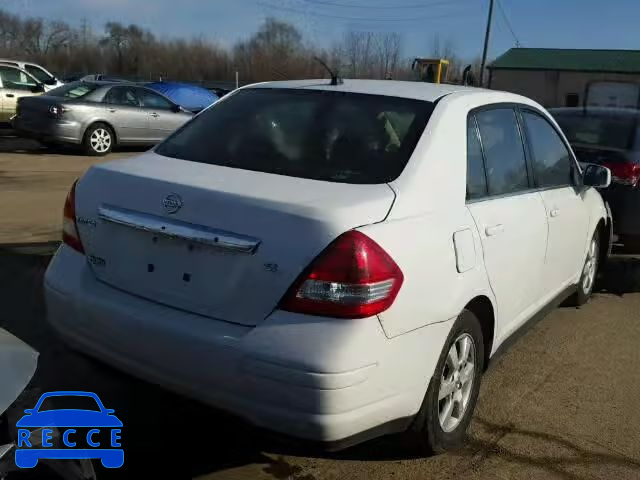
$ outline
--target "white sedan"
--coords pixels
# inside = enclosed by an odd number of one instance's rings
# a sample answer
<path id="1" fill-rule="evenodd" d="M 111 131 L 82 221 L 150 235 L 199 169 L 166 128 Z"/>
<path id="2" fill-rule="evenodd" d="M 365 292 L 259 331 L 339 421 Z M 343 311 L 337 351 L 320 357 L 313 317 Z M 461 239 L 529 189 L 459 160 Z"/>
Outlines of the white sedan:
<path id="1" fill-rule="evenodd" d="M 238 89 L 193 119 L 153 150 L 135 158 L 94 165 L 71 189 L 64 209 L 64 239 L 45 276 L 48 320 L 71 346 L 133 374 L 244 417 L 257 425 L 338 448 L 384 433 L 408 430 L 422 437 L 436 452 L 461 445 L 478 396 L 482 373 L 497 350 L 518 328 L 570 295 L 576 304 L 586 303 L 592 292 L 598 266 L 608 253 L 612 224 L 597 188 L 610 183 L 609 169 L 591 165 L 583 173 L 557 124 L 542 107 L 527 98 L 506 93 L 427 83 L 351 80 L 332 86 L 325 79 L 261 84 Z"/>

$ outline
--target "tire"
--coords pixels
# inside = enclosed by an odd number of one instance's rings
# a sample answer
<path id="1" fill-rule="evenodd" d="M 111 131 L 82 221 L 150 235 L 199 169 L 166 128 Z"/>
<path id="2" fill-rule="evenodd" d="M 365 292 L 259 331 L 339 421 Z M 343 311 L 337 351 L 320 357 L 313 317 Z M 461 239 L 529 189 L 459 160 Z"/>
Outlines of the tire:
<path id="1" fill-rule="evenodd" d="M 481 325 L 474 313 L 465 309 L 459 316 L 452 328 L 439 359 L 421 407 L 411 431 L 428 453 L 440 453 L 457 449 L 464 445 L 467 430 L 473 414 L 479 392 L 484 363 L 484 346 Z M 455 370 L 449 352 L 455 352 L 460 360 L 461 348 L 465 342 L 469 345 L 468 354 L 461 370 Z M 446 379 L 456 379 L 448 383 L 451 387 L 451 393 L 439 398 L 449 391 L 445 385 Z M 454 402 L 449 418 L 445 414 L 449 402 Z M 460 377 L 460 372 L 468 372 L 464 377 Z"/>
<path id="2" fill-rule="evenodd" d="M 90 126 L 85 133 L 83 144 L 85 152 L 89 155 L 94 156 L 103 156 L 109 153 L 113 148 L 115 141 L 115 135 L 110 127 L 102 123 L 97 123 Z"/>
<path id="3" fill-rule="evenodd" d="M 591 239 L 583 267 L 580 279 L 577 285 L 577 291 L 570 299 L 569 304 L 576 307 L 581 306 L 587 303 L 592 295 L 595 282 L 598 273 L 600 246 L 599 232 L 596 231 Z"/>

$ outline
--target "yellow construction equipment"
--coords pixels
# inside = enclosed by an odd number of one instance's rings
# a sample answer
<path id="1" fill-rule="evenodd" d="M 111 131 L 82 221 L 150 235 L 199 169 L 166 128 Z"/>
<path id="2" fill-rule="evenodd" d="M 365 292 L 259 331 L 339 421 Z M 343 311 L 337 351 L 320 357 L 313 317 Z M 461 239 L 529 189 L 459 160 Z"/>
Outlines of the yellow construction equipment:
<path id="1" fill-rule="evenodd" d="M 439 84 L 442 83 L 447 83 L 448 79 L 449 60 L 440 58 L 439 59 L 423 58 L 415 58 L 412 64 L 412 70 L 416 71 L 417 75 L 417 80 L 420 81 Z"/>

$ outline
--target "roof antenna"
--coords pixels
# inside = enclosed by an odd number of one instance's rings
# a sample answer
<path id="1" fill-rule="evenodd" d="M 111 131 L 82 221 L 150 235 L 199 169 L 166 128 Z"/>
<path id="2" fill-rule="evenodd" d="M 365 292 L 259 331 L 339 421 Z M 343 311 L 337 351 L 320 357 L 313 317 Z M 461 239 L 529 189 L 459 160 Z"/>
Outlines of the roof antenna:
<path id="1" fill-rule="evenodd" d="M 339 76 L 338 72 L 334 72 L 323 60 L 316 56 L 314 56 L 314 60 L 315 60 L 323 66 L 329 73 L 331 77 L 331 80 L 330 85 L 335 86 L 342 84 L 343 84 L 343 79 L 339 77 Z"/>

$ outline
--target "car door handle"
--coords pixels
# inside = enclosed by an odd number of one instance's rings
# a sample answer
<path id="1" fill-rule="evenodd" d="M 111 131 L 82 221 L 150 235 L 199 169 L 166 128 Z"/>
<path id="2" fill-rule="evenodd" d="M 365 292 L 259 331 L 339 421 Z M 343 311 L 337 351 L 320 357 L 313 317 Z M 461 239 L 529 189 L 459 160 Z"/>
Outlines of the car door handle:
<path id="1" fill-rule="evenodd" d="M 549 213 L 550 217 L 556 217 L 560 215 L 560 210 L 556 208 L 555 208 L 551 210 L 550 211 Z"/>
<path id="2" fill-rule="evenodd" d="M 108 110 L 110 113 L 114 113 L 118 111 L 116 110 L 118 109 L 110 108 Z"/>
<path id="3" fill-rule="evenodd" d="M 503 232 L 505 227 L 501 224 L 497 224 L 499 225 L 490 226 L 485 228 L 485 232 L 487 236 L 495 236 Z"/>
<path id="4" fill-rule="evenodd" d="M 7 92 L 6 97 L 10 98 L 14 98 L 15 96 L 14 94 L 8 93 Z"/>
<path id="5" fill-rule="evenodd" d="M 149 114 L 151 115 L 150 116 L 154 117 L 154 118 L 159 116 L 159 114 L 154 112 Z"/>

